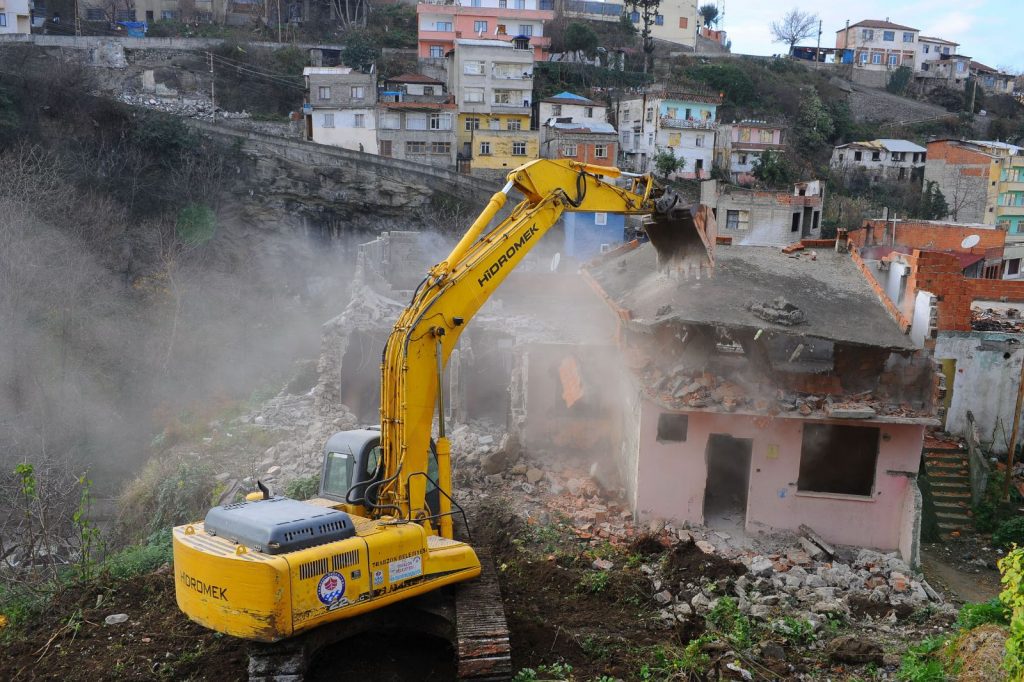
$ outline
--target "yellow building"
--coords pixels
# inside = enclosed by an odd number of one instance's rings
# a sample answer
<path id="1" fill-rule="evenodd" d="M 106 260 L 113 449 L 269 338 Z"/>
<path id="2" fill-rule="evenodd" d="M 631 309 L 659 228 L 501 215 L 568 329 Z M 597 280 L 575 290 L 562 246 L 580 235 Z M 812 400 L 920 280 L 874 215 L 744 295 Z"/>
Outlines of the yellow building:
<path id="1" fill-rule="evenodd" d="M 491 114 L 461 113 L 459 117 L 458 132 L 458 146 L 463 152 L 463 156 L 472 158 L 472 167 L 477 169 L 510 170 L 530 160 L 539 158 L 539 131 L 530 130 L 530 116 L 522 114 Z"/>
<path id="2" fill-rule="evenodd" d="M 525 41 L 508 42 L 488 39 L 455 39 L 455 48 L 448 57 L 449 91 L 454 95 L 459 111 L 457 130 L 458 164 L 463 172 L 475 169 L 510 170 L 530 160 L 539 158 L 539 131 L 531 130 L 533 83 L 533 52 Z"/>

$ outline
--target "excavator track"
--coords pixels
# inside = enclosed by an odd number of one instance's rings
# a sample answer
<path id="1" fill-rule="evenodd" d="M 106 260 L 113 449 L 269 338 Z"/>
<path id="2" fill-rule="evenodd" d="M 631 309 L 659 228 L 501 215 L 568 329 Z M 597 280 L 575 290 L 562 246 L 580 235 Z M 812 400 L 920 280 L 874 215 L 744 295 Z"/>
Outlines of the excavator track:
<path id="1" fill-rule="evenodd" d="M 482 567 L 481 575 L 475 580 L 456 586 L 456 648 L 458 656 L 458 675 L 460 680 L 509 680 L 512 674 L 511 651 L 508 627 L 493 560 L 489 553 L 481 548 L 476 551 Z"/>
<path id="2" fill-rule="evenodd" d="M 483 571 L 479 577 L 465 583 L 372 612 L 357 619 L 339 621 L 275 644 L 251 644 L 249 648 L 249 682 L 303 682 L 311 663 L 324 649 L 347 638 L 373 630 L 386 631 L 399 623 L 407 629 L 450 640 L 458 657 L 457 672 L 459 680 L 486 682 L 512 679 L 511 652 L 508 629 L 493 560 L 484 550 L 477 550 Z"/>

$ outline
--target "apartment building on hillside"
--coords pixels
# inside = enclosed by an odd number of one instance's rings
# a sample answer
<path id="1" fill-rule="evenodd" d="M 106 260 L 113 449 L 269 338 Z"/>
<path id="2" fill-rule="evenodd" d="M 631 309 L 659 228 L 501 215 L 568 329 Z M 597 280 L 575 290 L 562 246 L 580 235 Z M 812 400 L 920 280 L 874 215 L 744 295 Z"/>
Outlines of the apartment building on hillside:
<path id="1" fill-rule="evenodd" d="M 781 153 L 785 148 L 784 139 L 784 129 L 782 125 L 760 120 L 743 120 L 743 121 L 720 125 L 716 137 L 715 164 L 723 169 L 727 169 L 734 181 L 751 174 L 755 164 L 766 151 Z"/>
<path id="2" fill-rule="evenodd" d="M 854 65 L 871 70 L 882 70 L 895 69 L 901 66 L 915 67 L 917 57 L 919 29 L 894 23 L 887 20 L 864 20 L 837 31 L 835 47 L 840 50 L 853 50 Z"/>
<path id="3" fill-rule="evenodd" d="M 443 60 L 460 39 L 491 39 L 513 43 L 516 49 L 530 52 L 534 61 L 546 60 L 552 37 L 545 34 L 545 23 L 554 19 L 553 0 L 430 0 L 417 4 L 418 38 L 418 56 L 422 59 Z"/>
<path id="4" fill-rule="evenodd" d="M 458 109 L 457 138 L 458 147 L 457 156 L 460 170 L 508 170 L 539 156 L 539 132 L 531 129 L 534 53 L 503 40 L 456 39 L 454 49 L 448 56 L 449 91 L 454 95 Z"/>
<path id="5" fill-rule="evenodd" d="M 625 97 L 617 103 L 617 119 L 620 138 L 620 165 L 635 172 L 646 172 L 654 170 L 654 159 L 660 152 L 666 152 L 683 161 L 683 168 L 677 175 L 691 180 L 709 177 L 713 162 L 717 128 L 716 111 L 722 100 L 721 95 L 708 92 L 676 92 L 654 91 Z"/>
<path id="6" fill-rule="evenodd" d="M 977 78 L 979 83 L 986 93 L 1008 95 L 1013 95 L 1015 91 L 1015 76 L 1010 74 L 1005 73 L 976 61 L 970 61 L 970 69 L 972 76 Z"/>
<path id="7" fill-rule="evenodd" d="M 306 100 L 303 107 L 306 139 L 315 142 L 373 154 L 378 153 L 376 122 L 377 86 L 375 74 L 369 74 L 347 67 L 306 67 L 303 71 L 306 83 Z"/>
<path id="8" fill-rule="evenodd" d="M 877 182 L 882 180 L 903 181 L 920 180 L 924 172 L 927 150 L 923 147 L 906 140 L 885 139 L 852 142 L 834 147 L 830 167 L 837 175 L 849 175 L 859 170 L 863 171 L 871 182 Z"/>
<path id="9" fill-rule="evenodd" d="M 455 124 L 457 119 L 457 106 L 453 97 L 447 93 L 444 83 L 420 74 L 403 74 L 385 80 L 378 96 L 377 128 L 378 148 L 381 156 L 408 160 L 446 168 L 454 168 L 456 148 Z"/>

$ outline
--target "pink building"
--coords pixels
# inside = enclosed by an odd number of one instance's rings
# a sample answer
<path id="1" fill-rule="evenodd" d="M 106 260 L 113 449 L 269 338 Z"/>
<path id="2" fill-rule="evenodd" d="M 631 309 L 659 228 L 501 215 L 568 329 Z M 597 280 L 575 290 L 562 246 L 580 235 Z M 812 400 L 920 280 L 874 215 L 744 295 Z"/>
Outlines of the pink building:
<path id="1" fill-rule="evenodd" d="M 549 22 L 555 17 L 552 9 L 538 9 L 538 0 L 465 0 L 465 4 L 438 0 L 438 2 L 422 2 L 417 5 L 418 25 L 418 52 L 420 58 L 441 59 L 454 48 L 454 41 L 459 38 L 482 38 L 515 41 L 517 47 L 533 50 L 535 61 L 545 61 L 552 40 L 545 32 L 545 22 Z M 548 0 L 540 0 L 542 7 Z"/>
<path id="2" fill-rule="evenodd" d="M 636 517 L 666 519 L 755 532 L 810 526 L 831 543 L 899 551 L 906 560 L 916 564 L 922 504 L 917 478 L 925 427 L 935 425 L 936 373 L 930 352 L 918 350 L 897 324 L 848 255 L 823 247 L 784 251 L 774 247 L 721 246 L 716 250 L 714 276 L 686 282 L 660 271 L 651 244 L 620 251 L 587 267 L 585 273 L 618 319 L 620 352 L 631 389 L 619 421 L 623 447 L 616 464 Z"/>

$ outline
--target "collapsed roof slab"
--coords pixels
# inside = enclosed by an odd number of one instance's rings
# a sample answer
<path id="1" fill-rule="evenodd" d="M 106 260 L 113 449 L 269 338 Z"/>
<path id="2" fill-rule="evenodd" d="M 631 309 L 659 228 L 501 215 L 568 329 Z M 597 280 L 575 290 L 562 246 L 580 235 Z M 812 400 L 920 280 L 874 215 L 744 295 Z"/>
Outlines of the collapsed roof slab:
<path id="1" fill-rule="evenodd" d="M 732 246 L 717 249 L 713 276 L 709 278 L 682 280 L 658 272 L 655 248 L 646 244 L 590 266 L 589 274 L 619 308 L 628 311 L 634 325 L 656 326 L 670 321 L 771 331 L 781 334 L 815 337 L 850 344 L 898 350 L 916 350 L 913 341 L 901 331 L 848 255 L 824 249 L 811 249 L 787 255 L 776 247 Z M 804 312 L 805 320 L 793 326 L 765 320 L 748 309 L 752 304 L 765 303 L 781 297 Z"/>

